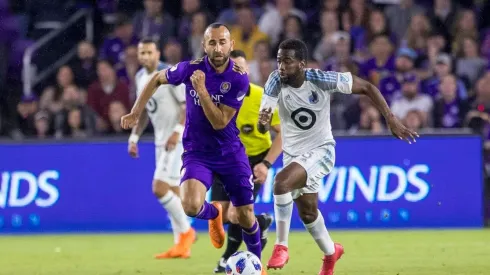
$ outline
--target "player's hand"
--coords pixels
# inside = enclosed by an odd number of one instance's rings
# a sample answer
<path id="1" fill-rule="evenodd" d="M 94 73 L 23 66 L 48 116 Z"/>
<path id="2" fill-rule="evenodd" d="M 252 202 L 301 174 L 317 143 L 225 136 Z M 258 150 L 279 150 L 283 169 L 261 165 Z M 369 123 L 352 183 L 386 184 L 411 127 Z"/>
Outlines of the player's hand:
<path id="1" fill-rule="evenodd" d="M 420 137 L 419 136 L 418 133 L 415 132 L 405 127 L 397 118 L 393 117 L 390 119 L 388 119 L 387 123 L 393 135 L 394 136 L 402 140 L 403 140 L 407 141 L 410 145 L 412 142 L 416 142 L 416 138 Z"/>
<path id="2" fill-rule="evenodd" d="M 128 152 L 131 157 L 135 158 L 139 158 L 139 152 L 137 144 L 133 142 L 129 142 L 128 147 Z"/>
<path id="3" fill-rule="evenodd" d="M 205 74 L 201 70 L 198 70 L 194 71 L 190 78 L 191 81 L 194 88 L 199 95 L 204 91 L 205 91 Z"/>
<path id="4" fill-rule="evenodd" d="M 269 123 L 272 117 L 272 108 L 268 108 L 260 111 L 259 116 L 259 124 L 265 127 L 268 126 Z"/>
<path id="5" fill-rule="evenodd" d="M 139 113 L 132 112 L 128 114 L 121 117 L 121 127 L 126 130 L 131 128 L 135 126 L 137 123 L 139 119 L 140 115 Z"/>
<path id="6" fill-rule="evenodd" d="M 166 151 L 169 151 L 174 150 L 180 138 L 180 133 L 176 132 L 172 132 L 174 133 L 169 137 L 165 146 Z"/>
<path id="7" fill-rule="evenodd" d="M 268 173 L 268 168 L 262 163 L 258 163 L 258 164 L 254 166 L 253 171 L 255 178 L 254 183 L 262 184 L 266 181 Z"/>

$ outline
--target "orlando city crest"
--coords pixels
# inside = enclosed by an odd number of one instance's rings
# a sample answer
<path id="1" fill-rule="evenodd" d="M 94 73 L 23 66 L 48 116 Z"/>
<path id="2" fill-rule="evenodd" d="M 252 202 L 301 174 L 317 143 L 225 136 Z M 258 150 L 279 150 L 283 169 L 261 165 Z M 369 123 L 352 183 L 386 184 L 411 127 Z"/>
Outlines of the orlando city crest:
<path id="1" fill-rule="evenodd" d="M 220 89 L 221 93 L 225 94 L 226 93 L 230 91 L 231 87 L 231 83 L 229 82 L 222 82 L 220 86 Z"/>

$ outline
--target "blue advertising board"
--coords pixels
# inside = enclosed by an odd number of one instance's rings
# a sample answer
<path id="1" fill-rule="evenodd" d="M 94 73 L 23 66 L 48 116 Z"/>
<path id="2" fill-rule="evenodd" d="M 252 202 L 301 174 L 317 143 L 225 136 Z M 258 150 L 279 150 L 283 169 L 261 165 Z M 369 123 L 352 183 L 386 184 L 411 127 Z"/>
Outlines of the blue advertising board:
<path id="1" fill-rule="evenodd" d="M 389 137 L 337 138 L 337 161 L 335 169 L 325 179 L 319 195 L 320 207 L 329 228 L 396 228 L 479 227 L 483 226 L 481 139 L 475 136 L 426 136 L 411 145 Z M 165 212 L 152 195 L 151 184 L 154 166 L 154 145 L 150 142 L 141 142 L 140 147 L 140 159 L 131 159 L 127 153 L 127 144 L 123 142 L 64 143 L 9 144 L 0 144 L 0 233 L 36 232 L 117 231 L 154 231 L 169 230 L 169 221 Z M 269 178 L 257 200 L 256 211 L 273 213 L 272 181 L 274 176 L 283 167 L 280 159 L 270 171 Z M 304 229 L 296 213 L 290 225 L 295 229 Z M 193 226 L 201 230 L 207 229 L 207 222 L 193 220 Z"/>

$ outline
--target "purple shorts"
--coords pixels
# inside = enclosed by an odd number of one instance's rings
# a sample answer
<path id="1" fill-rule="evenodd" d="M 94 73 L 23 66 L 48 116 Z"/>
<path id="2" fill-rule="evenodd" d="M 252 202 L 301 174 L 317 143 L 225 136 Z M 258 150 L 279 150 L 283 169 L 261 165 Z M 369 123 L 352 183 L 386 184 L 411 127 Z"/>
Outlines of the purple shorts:
<path id="1" fill-rule="evenodd" d="M 238 151 L 224 155 L 219 154 L 213 155 L 190 151 L 184 152 L 182 156 L 183 164 L 181 174 L 181 183 L 190 179 L 196 179 L 203 183 L 206 187 L 208 191 L 213 184 L 213 176 L 217 176 L 223 184 L 225 190 L 234 206 L 236 207 L 253 204 L 254 200 L 253 190 L 254 186 L 252 173 L 248 159 L 243 148 L 240 148 Z"/>

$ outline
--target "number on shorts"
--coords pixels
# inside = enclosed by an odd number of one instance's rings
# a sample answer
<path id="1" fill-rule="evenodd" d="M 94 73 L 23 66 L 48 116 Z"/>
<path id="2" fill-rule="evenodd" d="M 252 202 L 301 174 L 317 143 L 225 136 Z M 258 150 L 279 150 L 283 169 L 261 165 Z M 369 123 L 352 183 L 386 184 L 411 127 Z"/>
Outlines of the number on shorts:
<path id="1" fill-rule="evenodd" d="M 315 113 L 311 110 L 303 107 L 297 109 L 291 113 L 291 117 L 293 121 L 297 127 L 303 130 L 308 130 L 312 128 L 316 122 L 316 117 Z"/>

